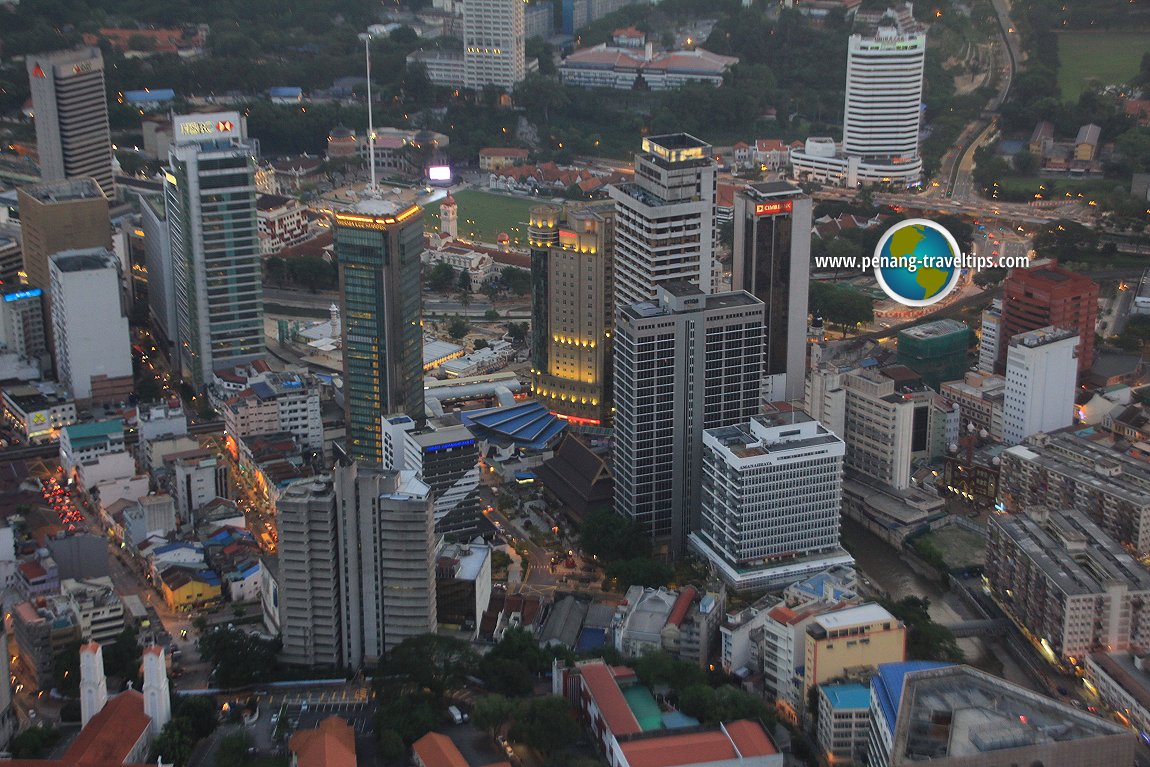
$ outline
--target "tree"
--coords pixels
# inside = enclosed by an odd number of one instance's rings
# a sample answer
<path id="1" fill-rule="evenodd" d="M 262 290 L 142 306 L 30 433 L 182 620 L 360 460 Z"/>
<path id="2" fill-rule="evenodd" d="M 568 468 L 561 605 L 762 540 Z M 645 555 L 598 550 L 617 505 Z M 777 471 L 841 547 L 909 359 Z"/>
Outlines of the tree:
<path id="1" fill-rule="evenodd" d="M 996 285 L 1000 283 L 1004 280 L 1008 270 L 1003 267 L 991 267 L 978 271 L 973 277 L 974 284 L 984 288 L 992 285 Z"/>
<path id="2" fill-rule="evenodd" d="M 493 322 L 498 321 L 500 318 L 499 312 L 494 309 L 489 309 L 484 313 L 484 318 L 486 321 Z"/>
<path id="3" fill-rule="evenodd" d="M 588 515 L 579 530 L 580 548 L 585 552 L 609 562 L 627 558 L 644 556 L 649 550 L 650 544 L 641 527 L 629 517 L 605 509 Z"/>
<path id="4" fill-rule="evenodd" d="M 282 645 L 279 639 L 266 640 L 239 629 L 220 627 L 198 639 L 198 646 L 202 657 L 214 665 L 217 684 L 223 688 L 238 687 L 270 680 L 275 673 L 277 658 Z"/>
<path id="5" fill-rule="evenodd" d="M 393 729 L 381 730 L 379 737 L 378 750 L 379 757 L 386 763 L 397 763 L 404 760 L 407 753 L 405 744 L 400 734 Z"/>
<path id="6" fill-rule="evenodd" d="M 466 336 L 470 329 L 470 325 L 466 319 L 456 315 L 449 320 L 447 326 L 447 332 L 450 337 L 457 340 L 461 339 Z"/>
<path id="7" fill-rule="evenodd" d="M 336 270 L 332 263 L 320 257 L 312 256 L 299 256 L 286 261 L 286 268 L 291 280 L 297 285 L 307 287 L 312 294 L 320 290 L 327 290 L 335 287 L 338 279 Z"/>
<path id="8" fill-rule="evenodd" d="M 631 585 L 641 585 L 645 587 L 655 588 L 667 585 L 673 576 L 673 569 L 670 564 L 645 557 L 615 561 L 607 566 L 605 574 L 606 580 L 611 583 L 612 588 L 625 592 Z"/>
<path id="9" fill-rule="evenodd" d="M 527 704 L 512 728 L 510 737 L 548 755 L 573 745 L 579 736 L 580 727 L 572 716 L 566 699 L 556 696 L 533 699 Z"/>
<path id="10" fill-rule="evenodd" d="M 177 767 L 185 767 L 192 753 L 196 741 L 189 732 L 186 720 L 180 719 L 172 719 L 163 728 L 152 744 L 151 761 L 161 760 L 165 763 L 173 764 Z"/>
<path id="11" fill-rule="evenodd" d="M 1026 176 L 1032 176 L 1037 172 L 1039 163 L 1038 158 L 1026 148 L 1014 155 L 1013 160 L 1014 169 L 1019 175 Z"/>
<path id="12" fill-rule="evenodd" d="M 809 302 L 812 312 L 821 316 L 829 322 L 841 326 L 845 337 L 846 331 L 860 323 L 866 323 L 873 320 L 873 298 L 847 285 L 838 285 L 813 280 L 810 285 L 810 297 Z"/>
<path id="13" fill-rule="evenodd" d="M 61 735 L 54 727 L 33 726 L 18 735 L 12 742 L 10 750 L 14 759 L 41 759 L 46 757 L 48 752 L 60 739 Z"/>
<path id="14" fill-rule="evenodd" d="M 455 275 L 455 270 L 450 264 L 441 261 L 435 264 L 428 274 L 427 281 L 427 285 L 428 289 L 434 292 L 443 292 L 448 290 L 456 278 Z"/>
<path id="15" fill-rule="evenodd" d="M 530 695 L 534 688 L 534 677 L 526 665 L 518 660 L 498 657 L 487 655 L 480 662 L 479 675 L 486 683 L 486 687 L 494 693 L 514 697 L 521 697 Z"/>
<path id="16" fill-rule="evenodd" d="M 958 646 L 953 633 L 944 626 L 934 622 L 929 614 L 930 599 L 915 597 L 907 597 L 893 603 L 886 601 L 881 603 L 893 615 L 905 624 L 907 629 L 907 655 L 909 659 L 960 662 L 964 661 L 964 654 Z"/>
<path id="17" fill-rule="evenodd" d="M 693 686 L 706 684 L 706 675 L 697 665 L 680 661 L 664 651 L 645 652 L 635 664 L 635 670 L 638 677 L 643 684 L 649 687 L 667 686 L 677 691 L 681 691 Z"/>
<path id="18" fill-rule="evenodd" d="M 520 343 L 525 340 L 528 330 L 528 326 L 526 322 L 509 322 L 507 325 L 507 332 L 515 343 Z"/>
<path id="19" fill-rule="evenodd" d="M 467 643 L 447 636 L 424 634 L 405 640 L 391 650 L 377 677 L 381 682 L 381 689 L 388 694 L 425 691 L 438 700 L 443 698 L 447 690 L 462 686 L 468 677 L 473 675 L 478 667 L 478 656 Z"/>
<path id="20" fill-rule="evenodd" d="M 286 261 L 281 257 L 277 256 L 272 256 L 264 260 L 265 279 L 282 287 L 287 277 Z"/>
<path id="21" fill-rule="evenodd" d="M 214 732 L 218 724 L 218 711 L 215 702 L 211 696 L 201 695 L 183 695 L 174 697 L 173 718 L 178 718 L 187 722 L 191 736 L 197 740 L 207 737 Z"/>
<path id="22" fill-rule="evenodd" d="M 488 348 L 490 344 L 484 339 L 476 339 L 473 344 L 473 350 L 477 351 L 481 349 Z"/>
<path id="23" fill-rule="evenodd" d="M 221 740 L 217 754 L 216 763 L 218 767 L 247 767 L 252 761 L 248 754 L 248 750 L 252 744 L 251 738 L 246 731 L 241 729 L 228 734 Z"/>
<path id="24" fill-rule="evenodd" d="M 531 276 L 529 271 L 516 267 L 508 267 L 503 269 L 501 273 L 501 278 L 504 284 L 509 291 L 514 294 L 520 296 L 528 294 L 531 289 Z"/>
<path id="25" fill-rule="evenodd" d="M 471 290 L 472 284 L 470 273 L 465 269 L 459 269 L 458 286 L 461 291 L 468 292 Z"/>
<path id="26" fill-rule="evenodd" d="M 486 731 L 493 741 L 499 733 L 516 715 L 519 709 L 519 704 L 499 694 L 485 696 L 476 701 L 471 713 L 471 720 L 476 726 Z"/>
<path id="27" fill-rule="evenodd" d="M 446 713 L 446 705 L 441 701 L 433 700 L 428 693 L 411 691 L 403 694 L 393 694 L 388 697 L 380 696 L 381 703 L 375 715 L 375 723 L 377 731 L 388 729 L 396 733 L 404 745 L 408 746 L 430 731 L 434 730 L 440 726 Z"/>

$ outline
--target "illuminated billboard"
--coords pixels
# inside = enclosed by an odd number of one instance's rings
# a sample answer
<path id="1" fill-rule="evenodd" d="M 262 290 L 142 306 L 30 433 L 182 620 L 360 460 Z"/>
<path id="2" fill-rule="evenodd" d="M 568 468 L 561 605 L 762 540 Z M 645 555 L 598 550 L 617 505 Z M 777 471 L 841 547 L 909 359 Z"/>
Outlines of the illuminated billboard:
<path id="1" fill-rule="evenodd" d="M 242 139 L 242 124 L 239 112 L 225 112 L 184 115 L 175 118 L 173 127 L 175 142 L 179 144 L 227 139 Z"/>
<path id="2" fill-rule="evenodd" d="M 755 216 L 775 215 L 783 213 L 791 213 L 793 205 L 791 200 L 784 201 L 756 203 L 754 213 Z"/>
<path id="3" fill-rule="evenodd" d="M 450 184 L 452 181 L 452 176 L 451 167 L 444 165 L 438 166 L 429 166 L 427 169 L 427 176 L 429 181 L 433 183 L 445 183 Z"/>

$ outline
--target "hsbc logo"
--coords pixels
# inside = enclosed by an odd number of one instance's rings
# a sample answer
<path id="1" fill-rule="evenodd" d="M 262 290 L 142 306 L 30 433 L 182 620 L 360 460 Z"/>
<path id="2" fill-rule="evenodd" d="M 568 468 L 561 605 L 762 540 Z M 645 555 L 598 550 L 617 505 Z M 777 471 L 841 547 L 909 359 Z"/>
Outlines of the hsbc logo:
<path id="1" fill-rule="evenodd" d="M 234 127 L 234 123 L 229 120 L 222 120 L 216 123 L 216 127 L 217 131 L 222 133 L 231 132 Z"/>

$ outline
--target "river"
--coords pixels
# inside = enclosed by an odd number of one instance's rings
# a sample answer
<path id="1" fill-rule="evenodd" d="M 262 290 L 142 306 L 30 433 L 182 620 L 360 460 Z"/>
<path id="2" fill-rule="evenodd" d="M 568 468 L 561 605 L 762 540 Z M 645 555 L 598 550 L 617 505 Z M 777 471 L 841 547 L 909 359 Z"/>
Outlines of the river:
<path id="1" fill-rule="evenodd" d="M 925 597 L 930 601 L 929 612 L 934 621 L 945 624 L 977 617 L 959 598 L 949 592 L 935 579 L 924 577 L 910 568 L 895 549 L 856 523 L 844 518 L 842 522 L 842 536 L 849 546 L 860 574 L 876 589 L 886 593 L 896 601 L 908 596 Z M 1045 687 L 1037 683 L 1023 668 L 1016 659 L 1005 651 L 1000 642 L 974 638 L 964 638 L 957 641 L 969 664 L 1031 689 L 1041 690 Z"/>

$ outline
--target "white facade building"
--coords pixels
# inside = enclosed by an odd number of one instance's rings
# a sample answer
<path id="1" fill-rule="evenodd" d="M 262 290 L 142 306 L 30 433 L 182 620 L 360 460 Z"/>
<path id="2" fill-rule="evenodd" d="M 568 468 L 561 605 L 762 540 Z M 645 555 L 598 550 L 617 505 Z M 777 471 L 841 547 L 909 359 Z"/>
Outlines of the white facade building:
<path id="1" fill-rule="evenodd" d="M 841 439 L 802 411 L 753 416 L 748 423 L 706 430 L 703 435 L 703 457 L 701 526 L 690 535 L 690 545 L 716 567 L 724 582 L 739 591 L 789 583 L 832 566 L 854 562 L 839 544 L 842 475 L 845 446 Z"/>
<path id="2" fill-rule="evenodd" d="M 312 376 L 293 373 L 266 373 L 249 380 L 247 388 L 225 402 L 221 409 L 228 434 L 238 439 L 253 435 L 287 432 L 296 437 L 304 449 L 321 449 L 323 445 L 323 427 L 320 408 L 319 384 Z"/>
<path id="3" fill-rule="evenodd" d="M 994 299 L 989 307 L 982 312 L 981 318 L 980 341 L 978 363 L 978 370 L 988 373 L 993 373 L 998 356 L 1002 323 L 1002 299 Z"/>
<path id="4" fill-rule="evenodd" d="M 1048 327 L 1014 336 L 1008 345 L 1003 413 L 1003 441 L 1008 445 L 1016 445 L 1032 434 L 1053 431 L 1073 424 L 1075 408 L 1075 392 L 1078 370 L 1075 351 L 1080 339 L 1073 331 Z"/>
<path id="5" fill-rule="evenodd" d="M 124 307 L 120 263 L 115 255 L 104 249 L 63 251 L 50 257 L 53 326 L 58 375 L 77 400 L 111 401 L 107 397 L 118 398 L 131 391 L 133 370 L 128 319 Z"/>
<path id="6" fill-rule="evenodd" d="M 173 491 L 180 517 L 186 521 L 196 520 L 199 513 L 205 506 L 217 498 L 227 498 L 227 465 L 213 454 L 178 458 L 173 463 Z"/>
<path id="7" fill-rule="evenodd" d="M 688 134 L 670 134 L 643 139 L 642 152 L 635 157 L 635 181 L 610 187 L 610 195 L 616 206 L 615 241 L 615 305 L 617 309 L 634 303 L 656 299 L 656 286 L 669 282 L 686 281 L 698 286 L 703 293 L 713 293 L 714 250 L 717 231 L 715 227 L 716 166 L 710 145 Z"/>
<path id="8" fill-rule="evenodd" d="M 464 41 L 464 87 L 477 90 L 489 84 L 509 91 L 526 76 L 525 29 L 525 3 L 521 0 L 463 0 Z"/>

